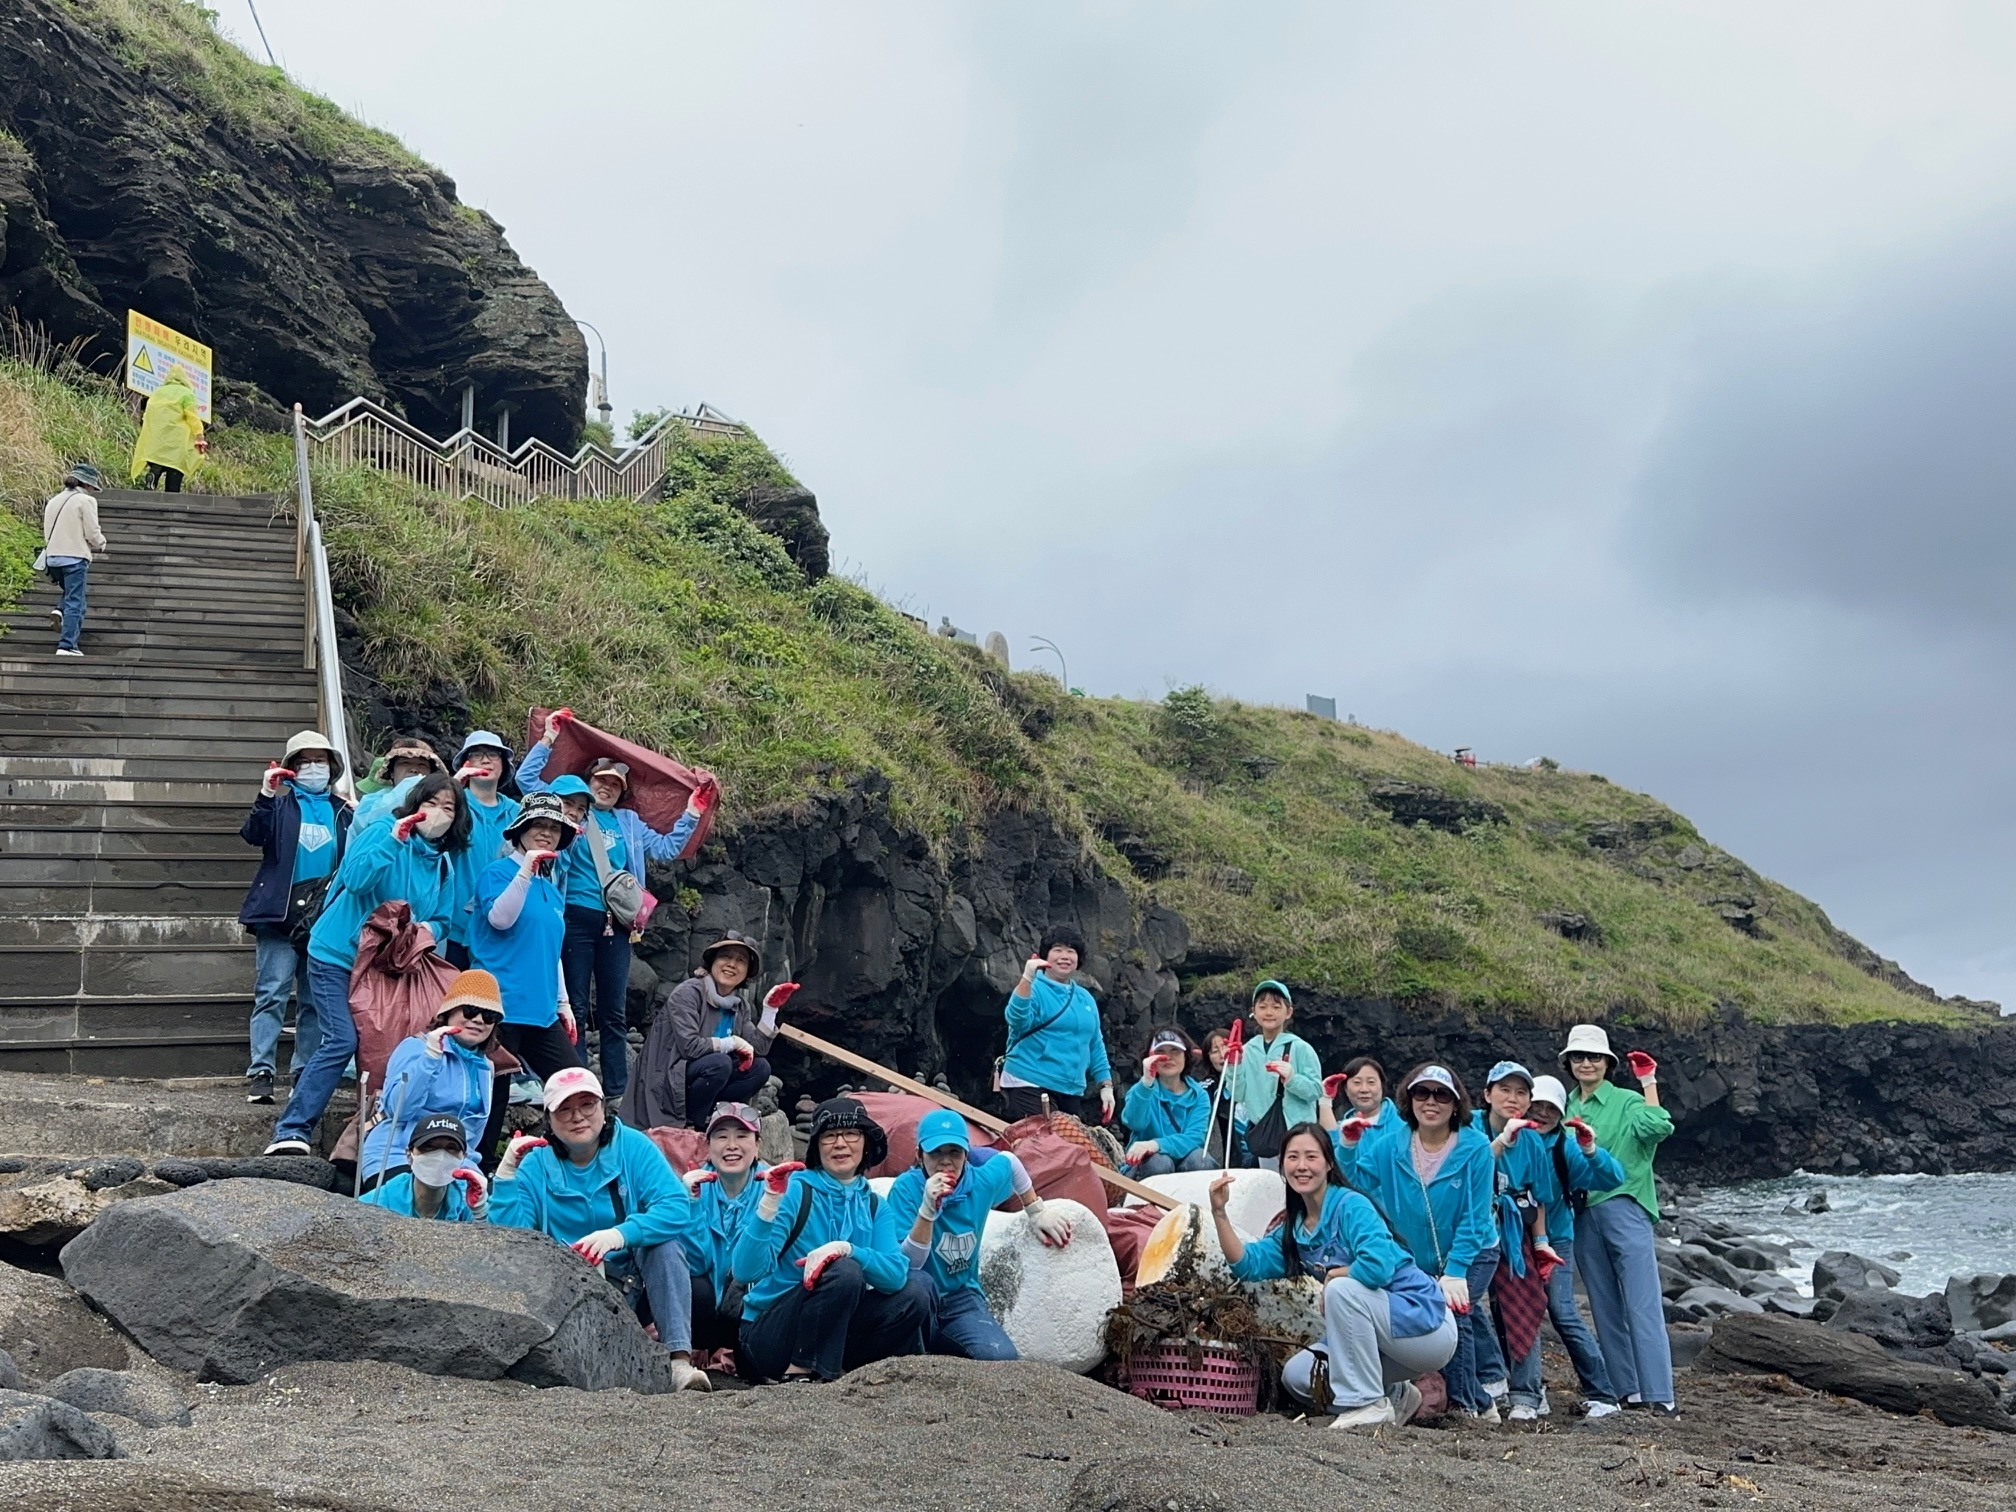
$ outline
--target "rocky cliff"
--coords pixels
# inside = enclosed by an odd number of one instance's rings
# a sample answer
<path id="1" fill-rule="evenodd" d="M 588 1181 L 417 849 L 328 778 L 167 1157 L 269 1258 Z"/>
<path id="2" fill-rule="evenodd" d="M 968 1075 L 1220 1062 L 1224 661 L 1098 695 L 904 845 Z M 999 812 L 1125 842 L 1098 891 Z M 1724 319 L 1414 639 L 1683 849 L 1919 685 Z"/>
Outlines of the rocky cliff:
<path id="1" fill-rule="evenodd" d="M 358 393 L 381 399 L 437 435 L 460 425 L 462 385 L 475 384 L 478 424 L 493 429 L 500 406 L 510 408 L 513 444 L 533 434 L 569 450 L 578 441 L 587 371 L 585 344 L 552 291 L 515 256 L 495 221 L 457 201 L 453 180 L 249 59 L 214 33 L 198 8 L 172 0 L 13 0 L 0 15 L 0 302 L 108 368 L 123 354 L 125 311 L 132 306 L 215 347 L 223 415 L 270 424 L 295 401 L 317 414 Z"/>

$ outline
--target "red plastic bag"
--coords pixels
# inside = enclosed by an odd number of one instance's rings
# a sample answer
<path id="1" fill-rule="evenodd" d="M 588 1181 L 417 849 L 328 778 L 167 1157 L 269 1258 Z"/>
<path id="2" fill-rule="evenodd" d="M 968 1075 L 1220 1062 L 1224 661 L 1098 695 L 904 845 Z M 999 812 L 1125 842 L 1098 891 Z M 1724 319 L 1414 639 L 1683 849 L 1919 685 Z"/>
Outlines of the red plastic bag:
<path id="1" fill-rule="evenodd" d="M 407 901 L 393 900 L 380 905 L 363 925 L 350 981 L 349 1001 L 358 1036 L 356 1060 L 360 1076 L 368 1075 L 371 1094 L 382 1094 L 387 1062 L 399 1042 L 426 1031 L 459 971 L 424 942 Z M 332 1152 L 332 1160 L 355 1160 L 359 1135 L 357 1119 L 353 1117 Z"/>
<path id="2" fill-rule="evenodd" d="M 706 1135 L 700 1131 L 682 1127 L 656 1126 L 646 1131 L 648 1136 L 666 1158 L 675 1173 L 682 1175 L 705 1164 L 709 1157 Z"/>
<path id="3" fill-rule="evenodd" d="M 1142 1248 L 1157 1225 L 1166 1214 L 1160 1206 L 1144 1203 L 1136 1206 L 1109 1208 L 1098 1213 L 1106 1229 L 1122 1279 L 1123 1289 L 1131 1291 Z"/>
<path id="4" fill-rule="evenodd" d="M 997 1147 L 1011 1150 L 1021 1159 L 1039 1196 L 1067 1198 L 1082 1204 L 1096 1216 L 1106 1213 L 1108 1201 L 1105 1184 L 1094 1172 L 1090 1153 L 1083 1147 L 1056 1134 L 1040 1114 L 1010 1126 L 995 1137 Z"/>
<path id="5" fill-rule="evenodd" d="M 883 1129 L 888 1139 L 889 1149 L 885 1160 L 866 1173 L 870 1176 L 898 1176 L 917 1163 L 916 1128 L 921 1119 L 940 1105 L 914 1094 L 857 1092 L 849 1095 L 864 1106 L 873 1120 Z M 974 1149 L 983 1148 L 994 1143 L 993 1136 L 969 1121 L 966 1128 Z"/>
<path id="6" fill-rule="evenodd" d="M 562 721 L 541 781 L 549 782 L 562 774 L 584 775 L 595 759 L 607 756 L 628 764 L 628 789 L 617 805 L 634 809 L 649 827 L 662 833 L 669 832 L 684 812 L 693 793 L 702 786 L 719 786 L 711 775 L 570 717 Z M 682 853 L 682 860 L 694 855 L 710 834 L 718 803 L 702 814 Z M 541 738 L 550 710 L 534 706 L 528 716 L 527 749 Z"/>

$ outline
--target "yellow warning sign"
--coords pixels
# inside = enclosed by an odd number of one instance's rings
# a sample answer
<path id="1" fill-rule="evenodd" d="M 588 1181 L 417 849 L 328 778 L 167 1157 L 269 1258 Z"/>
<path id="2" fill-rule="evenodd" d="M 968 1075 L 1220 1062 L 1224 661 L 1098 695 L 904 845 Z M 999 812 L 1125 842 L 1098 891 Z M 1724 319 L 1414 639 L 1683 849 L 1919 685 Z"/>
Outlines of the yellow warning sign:
<path id="1" fill-rule="evenodd" d="M 212 348 L 136 311 L 128 310 L 128 353 L 126 387 L 144 394 L 152 394 L 172 370 L 179 369 L 197 396 L 200 416 L 207 422 L 211 419 Z"/>

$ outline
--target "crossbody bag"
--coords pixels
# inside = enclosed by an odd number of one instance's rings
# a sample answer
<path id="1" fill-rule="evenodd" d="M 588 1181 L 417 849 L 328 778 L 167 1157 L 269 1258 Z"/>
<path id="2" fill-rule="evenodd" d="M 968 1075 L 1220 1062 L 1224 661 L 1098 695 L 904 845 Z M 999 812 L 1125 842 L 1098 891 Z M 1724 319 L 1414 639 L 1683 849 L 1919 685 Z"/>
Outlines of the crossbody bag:
<path id="1" fill-rule="evenodd" d="M 611 917 L 635 936 L 643 930 L 657 901 L 632 871 L 615 869 L 609 860 L 606 836 L 596 816 L 591 812 L 584 824 L 605 908 Z"/>

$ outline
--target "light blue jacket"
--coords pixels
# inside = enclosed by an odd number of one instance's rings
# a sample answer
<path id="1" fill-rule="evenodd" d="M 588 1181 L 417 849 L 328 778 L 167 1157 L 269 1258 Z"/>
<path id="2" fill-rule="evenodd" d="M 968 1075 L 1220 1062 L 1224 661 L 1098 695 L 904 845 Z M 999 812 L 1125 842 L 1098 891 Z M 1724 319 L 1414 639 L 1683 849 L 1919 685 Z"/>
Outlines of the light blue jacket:
<path id="1" fill-rule="evenodd" d="M 702 1184 L 693 1195 L 694 1220 L 681 1231 L 680 1242 L 692 1275 L 709 1277 L 718 1306 L 732 1277 L 730 1261 L 735 1244 L 764 1190 L 761 1174 L 768 1166 L 758 1161 L 740 1195 L 730 1198 L 719 1181 Z M 712 1163 L 707 1161 L 700 1169 L 713 1170 Z"/>
<path id="2" fill-rule="evenodd" d="M 793 1286 L 802 1284 L 803 1271 L 796 1263 L 820 1245 L 832 1241 L 848 1241 L 871 1289 L 888 1294 L 899 1293 L 908 1282 L 910 1265 L 900 1248 L 900 1237 L 891 1204 L 875 1199 L 864 1177 L 843 1184 L 825 1172 L 808 1170 L 795 1174 L 774 1218 L 766 1221 L 754 1208 L 745 1220 L 730 1257 L 732 1276 L 746 1286 L 743 1319 L 752 1321 Z M 795 1244 L 784 1248 L 800 1211 L 809 1204 L 811 1210 Z"/>
<path id="3" fill-rule="evenodd" d="M 403 1172 L 363 1195 L 359 1200 L 366 1204 L 379 1206 L 397 1214 L 417 1218 L 413 1203 L 413 1180 L 410 1173 Z M 452 1182 L 445 1191 L 442 1208 L 433 1221 L 468 1223 L 484 1222 L 469 1207 L 460 1182 Z"/>
<path id="4" fill-rule="evenodd" d="M 1318 1051 L 1286 1028 L 1271 1043 L 1255 1038 L 1245 1042 L 1239 1064 L 1228 1071 L 1238 1118 L 1249 1125 L 1263 1118 L 1274 1100 L 1276 1087 L 1280 1088 L 1286 1127 L 1317 1120 L 1316 1101 L 1321 1095 L 1322 1070 Z M 1267 1063 L 1286 1058 L 1292 1073 L 1285 1083 L 1265 1068 Z"/>
<path id="5" fill-rule="evenodd" d="M 969 1160 L 958 1183 L 940 1205 L 932 1227 L 931 1243 L 923 1260 L 910 1262 L 926 1272 L 936 1293 L 947 1294 L 962 1288 L 980 1289 L 979 1254 L 988 1212 L 1007 1200 L 1014 1192 L 1015 1166 L 1011 1160 L 998 1158 L 976 1165 Z M 900 1239 L 908 1237 L 923 1196 L 927 1175 L 921 1166 L 914 1166 L 897 1177 L 885 1201 L 893 1215 Z"/>
<path id="6" fill-rule="evenodd" d="M 1104 1042 L 1099 1007 L 1089 991 L 1078 981 L 1060 985 L 1041 972 L 1033 979 L 1029 998 L 1011 995 L 1005 1008 L 1009 1042 L 1003 1069 L 1029 1084 L 1071 1097 L 1083 1096 L 1090 1081 L 1109 1082 L 1111 1070 Z"/>
<path id="7" fill-rule="evenodd" d="M 1299 1227 L 1295 1235 L 1302 1274 L 1321 1280 L 1330 1268 L 1349 1266 L 1353 1279 L 1371 1288 L 1385 1289 L 1409 1258 L 1369 1199 L 1345 1187 L 1327 1187 L 1314 1235 Z M 1241 1259 L 1229 1268 L 1240 1281 L 1253 1282 L 1284 1278 L 1289 1274 L 1283 1240 L 1284 1227 L 1246 1243 Z"/>
<path id="8" fill-rule="evenodd" d="M 1623 1185 L 1627 1176 L 1619 1159 L 1599 1145 L 1593 1154 L 1586 1154 L 1564 1129 L 1558 1128 L 1548 1136 L 1529 1130 L 1521 1135 L 1518 1146 L 1535 1145 L 1532 1185 L 1535 1197 L 1544 1203 L 1546 1231 L 1551 1241 L 1574 1240 L 1575 1218 L 1570 1192 L 1581 1190 L 1592 1194 L 1610 1192 Z M 1564 1192 L 1552 1151 L 1560 1146 L 1570 1185 Z"/>
<path id="9" fill-rule="evenodd" d="M 1122 1117 L 1132 1142 L 1156 1140 L 1161 1155 L 1178 1161 L 1202 1148 L 1211 1109 L 1211 1093 L 1194 1079 L 1186 1077 L 1184 1091 L 1171 1093 L 1159 1078 L 1152 1083 L 1135 1082 L 1127 1092 Z"/>
<path id="10" fill-rule="evenodd" d="M 1483 1251 L 1498 1245 L 1498 1228 L 1494 1210 L 1495 1166 L 1489 1140 L 1469 1126 L 1457 1131 L 1433 1182 L 1424 1189 L 1412 1162 L 1413 1129 L 1397 1118 L 1363 1135 L 1355 1146 L 1336 1139 L 1332 1144 L 1348 1182 L 1375 1203 L 1420 1268 L 1433 1276 L 1462 1276 Z"/>
<path id="11" fill-rule="evenodd" d="M 694 1220 L 694 1205 L 660 1149 L 646 1136 L 616 1121 L 614 1137 L 585 1168 L 576 1166 L 549 1146 L 535 1149 L 522 1159 L 514 1179 L 498 1179 L 493 1186 L 489 1210 L 493 1225 L 536 1229 L 570 1246 L 591 1232 L 614 1226 L 624 1234 L 627 1248 L 634 1250 L 678 1239 Z M 615 1197 L 620 1194 L 625 1218 L 617 1222 Z"/>
<path id="12" fill-rule="evenodd" d="M 699 820 L 692 812 L 683 813 L 667 834 L 651 829 L 633 808 L 619 807 L 612 811 L 627 848 L 625 866 L 618 869 L 631 871 L 642 885 L 645 880 L 645 860 L 669 864 L 678 859 Z M 543 772 L 553 748 L 543 743 L 535 743 L 518 769 L 517 780 L 522 793 L 548 792 L 550 785 L 543 780 Z M 594 868 L 592 850 L 584 836 L 568 848 L 565 859 L 568 866 Z"/>
<path id="13" fill-rule="evenodd" d="M 309 951 L 311 959 L 348 970 L 354 965 L 362 926 L 376 908 L 388 900 L 406 900 L 416 922 L 428 922 L 438 942 L 446 942 L 455 895 L 452 860 L 417 833 L 403 843 L 395 838 L 393 825 L 381 824 L 362 830 L 353 824 L 351 841 L 321 914 L 311 931 Z"/>
<path id="14" fill-rule="evenodd" d="M 457 906 L 449 921 L 452 940 L 465 946 L 471 943 L 476 882 L 486 868 L 506 853 L 507 844 L 502 833 L 518 816 L 521 806 L 518 801 L 499 794 L 496 804 L 487 808 L 465 790 L 463 798 L 472 820 L 468 847 L 455 858 Z"/>
<path id="15" fill-rule="evenodd" d="M 442 1056 L 428 1055 L 423 1036 L 410 1036 L 398 1044 L 388 1059 L 382 1087 L 382 1104 L 386 1117 L 365 1137 L 359 1161 L 366 1178 L 405 1161 L 412 1129 L 426 1116 L 449 1115 L 463 1122 L 466 1150 L 478 1151 L 490 1112 L 495 1072 L 489 1060 L 451 1035 L 445 1039 Z"/>

